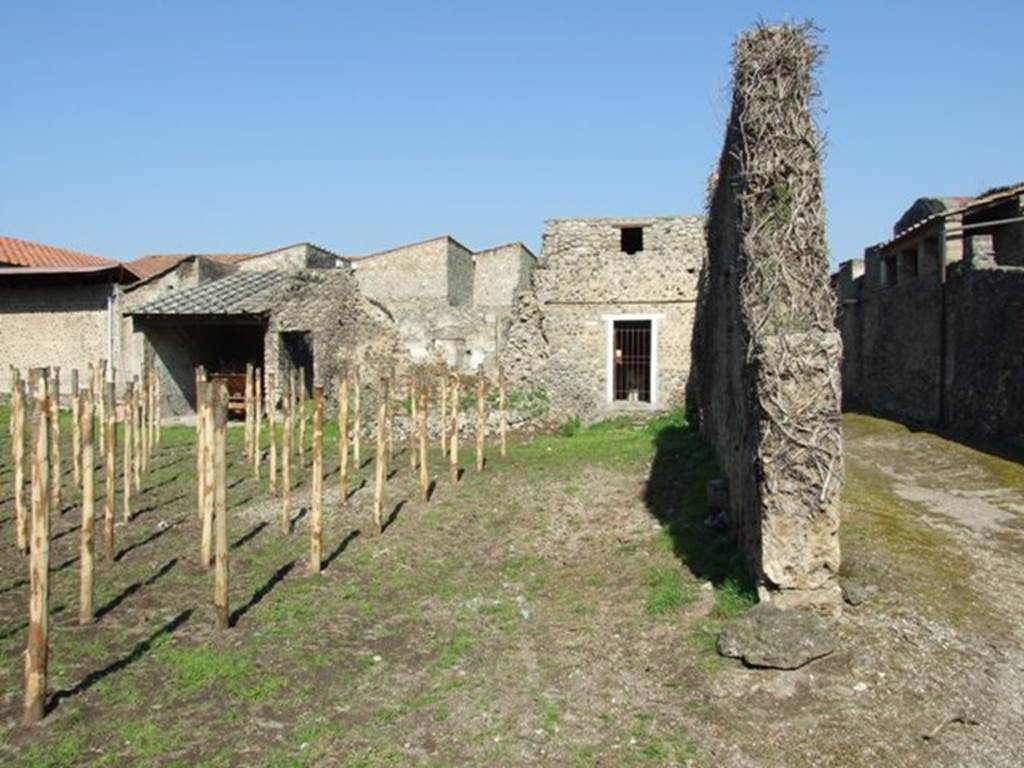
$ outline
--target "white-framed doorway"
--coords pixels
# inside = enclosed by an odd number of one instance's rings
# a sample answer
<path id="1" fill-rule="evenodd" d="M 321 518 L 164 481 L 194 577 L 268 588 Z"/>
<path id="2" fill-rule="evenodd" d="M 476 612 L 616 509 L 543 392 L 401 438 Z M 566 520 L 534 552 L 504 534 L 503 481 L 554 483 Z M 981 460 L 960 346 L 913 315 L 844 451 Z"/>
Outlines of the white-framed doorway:
<path id="1" fill-rule="evenodd" d="M 638 405 L 656 406 L 659 402 L 658 383 L 659 377 L 658 342 L 660 321 L 664 319 L 663 314 L 616 314 L 604 316 L 606 341 L 606 399 L 609 404 Z"/>

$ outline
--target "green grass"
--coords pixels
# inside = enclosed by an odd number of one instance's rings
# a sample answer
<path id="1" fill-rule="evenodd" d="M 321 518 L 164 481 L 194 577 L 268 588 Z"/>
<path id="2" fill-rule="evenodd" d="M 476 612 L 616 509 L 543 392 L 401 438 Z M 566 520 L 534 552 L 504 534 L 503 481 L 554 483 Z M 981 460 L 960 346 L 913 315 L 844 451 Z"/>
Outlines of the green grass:
<path id="1" fill-rule="evenodd" d="M 696 597 L 692 582 L 685 581 L 681 569 L 677 566 L 660 566 L 651 570 L 648 576 L 648 593 L 645 604 L 645 610 L 648 615 L 658 617 L 675 612 L 693 603 Z"/>

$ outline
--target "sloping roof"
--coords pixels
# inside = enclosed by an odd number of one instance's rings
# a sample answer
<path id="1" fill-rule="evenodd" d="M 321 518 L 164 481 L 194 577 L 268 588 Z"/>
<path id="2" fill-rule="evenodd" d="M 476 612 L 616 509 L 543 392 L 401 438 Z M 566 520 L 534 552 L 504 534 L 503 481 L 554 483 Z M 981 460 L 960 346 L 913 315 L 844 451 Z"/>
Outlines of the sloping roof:
<path id="1" fill-rule="evenodd" d="M 137 315 L 226 315 L 245 316 L 266 314 L 271 310 L 277 293 L 276 289 L 286 283 L 292 276 L 285 271 L 255 271 L 251 272 L 237 272 L 208 283 L 178 290 L 134 309 L 128 314 Z"/>
<path id="2" fill-rule="evenodd" d="M 128 263 L 129 268 L 144 280 L 167 272 L 174 268 L 183 261 L 200 256 L 222 263 L 235 264 L 257 255 L 253 253 L 226 253 L 194 254 L 189 253 L 185 254 L 155 254 L 142 256 Z"/>
<path id="3" fill-rule="evenodd" d="M 952 201 L 962 201 L 959 206 L 946 209 L 923 218 L 897 233 L 889 240 L 878 244 L 874 247 L 883 248 L 891 245 L 897 241 L 937 220 L 943 219 L 950 216 L 968 213 L 974 209 L 988 206 L 1019 195 L 1024 195 L 1024 183 L 1020 183 L 990 190 L 975 198 L 946 198 Z"/>
<path id="4" fill-rule="evenodd" d="M 22 267 L 100 267 L 121 266 L 121 262 L 68 249 L 33 242 L 11 237 L 0 237 L 0 263 Z"/>

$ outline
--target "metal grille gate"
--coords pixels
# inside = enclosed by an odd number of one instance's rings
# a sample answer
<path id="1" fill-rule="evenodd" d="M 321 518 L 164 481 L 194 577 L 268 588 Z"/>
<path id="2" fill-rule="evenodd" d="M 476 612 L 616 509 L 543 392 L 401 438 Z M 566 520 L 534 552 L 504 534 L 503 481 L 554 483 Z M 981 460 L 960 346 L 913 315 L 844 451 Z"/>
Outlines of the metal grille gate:
<path id="1" fill-rule="evenodd" d="M 615 321 L 613 346 L 614 352 L 614 400 L 632 402 L 651 402 L 651 320 L 642 321 Z"/>

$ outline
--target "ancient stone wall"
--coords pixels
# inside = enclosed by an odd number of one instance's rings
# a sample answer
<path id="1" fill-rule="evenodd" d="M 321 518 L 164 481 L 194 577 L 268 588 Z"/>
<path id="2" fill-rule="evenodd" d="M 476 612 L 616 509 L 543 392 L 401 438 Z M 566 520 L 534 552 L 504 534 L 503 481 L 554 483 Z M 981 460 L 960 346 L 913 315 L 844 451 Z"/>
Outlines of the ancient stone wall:
<path id="1" fill-rule="evenodd" d="M 971 257 L 948 268 L 945 282 L 924 277 L 887 287 L 874 285 L 863 278 L 846 279 L 841 270 L 837 286 L 841 305 L 838 322 L 843 339 L 843 407 L 876 413 L 923 426 L 951 428 L 969 435 L 1024 445 L 1024 407 L 1018 394 L 1024 387 L 1024 268 L 995 266 L 992 260 Z"/>
<path id="2" fill-rule="evenodd" d="M 353 266 L 359 286 L 365 296 L 385 304 L 410 301 L 448 301 L 449 291 L 448 268 L 449 238 L 443 237 L 419 243 L 412 244 L 353 260 Z"/>
<path id="3" fill-rule="evenodd" d="M 448 303 L 453 307 L 471 306 L 474 302 L 474 284 L 475 264 L 473 252 L 452 239 L 447 238 L 447 260 L 446 267 L 448 283 Z"/>
<path id="4" fill-rule="evenodd" d="M 311 373 L 313 381 L 323 384 L 329 397 L 333 397 L 332 380 L 351 363 L 359 363 L 365 370 L 388 369 L 398 357 L 398 329 L 386 312 L 360 295 L 353 274 L 347 269 L 313 270 L 296 274 L 275 300 L 276 308 L 269 320 L 264 344 L 265 370 L 278 372 L 278 382 L 291 369 L 287 357 L 281 353 L 281 334 L 287 332 L 304 332 L 309 334 L 313 347 L 314 369 Z"/>
<path id="5" fill-rule="evenodd" d="M 62 370 L 62 388 L 67 392 L 70 385 L 70 369 L 85 370 L 89 364 L 108 357 L 108 298 L 114 293 L 110 283 L 74 283 L 67 285 L 13 285 L 0 287 L 0 349 L 3 353 L 0 368 L 0 391 L 7 393 L 10 389 L 10 366 L 14 365 L 24 373 L 29 367 L 60 366 Z"/>
<path id="6" fill-rule="evenodd" d="M 473 295 L 473 304 L 478 307 L 494 308 L 505 311 L 511 309 L 516 293 L 527 286 L 530 274 L 536 263 L 535 256 L 521 243 L 513 243 L 476 253 Z"/>
<path id="7" fill-rule="evenodd" d="M 947 424 L 956 429 L 975 433 L 986 438 L 1024 446 L 1024 314 L 1024 268 L 1006 268 L 968 270 L 952 275 L 947 283 L 948 331 L 947 395 Z"/>
<path id="8" fill-rule="evenodd" d="M 831 613 L 841 608 L 839 585 L 839 499 L 843 475 L 840 424 L 839 364 L 841 344 L 834 327 L 835 304 L 828 277 L 821 170 L 821 144 L 811 109 L 817 86 L 812 75 L 821 54 L 807 26 L 760 26 L 740 37 L 735 47 L 733 104 L 711 200 L 707 231 L 708 257 L 702 278 L 693 345 L 695 366 L 693 401 L 703 432 L 715 449 L 729 488 L 730 523 L 755 572 L 760 598 L 783 607 L 811 607 Z"/>
<path id="9" fill-rule="evenodd" d="M 309 243 L 300 243 L 267 252 L 239 262 L 236 267 L 242 271 L 254 271 L 285 270 L 292 271 L 306 269 L 329 269 L 338 266 L 339 257 L 332 253 Z"/>
<path id="10" fill-rule="evenodd" d="M 557 219 L 546 221 L 541 259 L 528 287 L 518 294 L 515 310 L 508 322 L 508 345 L 501 355 L 512 377 L 520 386 L 545 389 L 549 396 L 554 420 L 577 416 L 588 421 L 628 412 L 647 413 L 682 405 L 690 366 L 690 342 L 699 270 L 704 257 L 703 216 L 622 219 Z M 615 360 L 613 337 L 616 321 L 649 321 L 652 335 L 650 402 L 617 400 L 612 390 Z M 622 252 L 622 227 L 643 229 L 643 248 L 634 253 Z"/>

